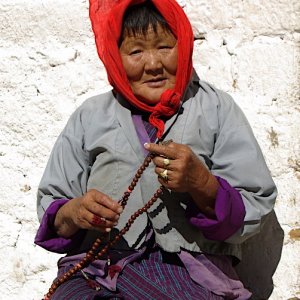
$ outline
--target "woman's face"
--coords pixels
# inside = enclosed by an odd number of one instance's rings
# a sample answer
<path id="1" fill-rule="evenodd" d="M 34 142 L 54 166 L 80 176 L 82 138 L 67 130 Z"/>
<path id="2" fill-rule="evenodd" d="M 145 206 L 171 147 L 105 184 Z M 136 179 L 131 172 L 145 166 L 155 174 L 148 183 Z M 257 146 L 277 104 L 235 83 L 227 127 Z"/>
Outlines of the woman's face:
<path id="1" fill-rule="evenodd" d="M 159 102 L 160 97 L 163 92 L 168 89 L 173 89 L 175 86 L 177 66 L 177 41 L 173 34 L 165 30 L 159 25 L 158 25 L 156 34 L 151 27 L 145 36 L 143 34 L 134 36 L 126 34 L 119 49 L 124 67 L 131 87 L 134 94 L 139 100 L 150 105 L 154 105 Z"/>

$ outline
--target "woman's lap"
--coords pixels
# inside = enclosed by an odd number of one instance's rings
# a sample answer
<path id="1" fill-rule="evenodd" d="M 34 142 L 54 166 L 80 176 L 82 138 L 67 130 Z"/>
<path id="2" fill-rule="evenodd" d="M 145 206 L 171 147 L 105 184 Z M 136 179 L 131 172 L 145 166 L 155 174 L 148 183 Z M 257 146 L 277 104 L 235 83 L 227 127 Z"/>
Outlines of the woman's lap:
<path id="1" fill-rule="evenodd" d="M 51 299 L 54 300 L 87 300 L 106 299 L 143 300 L 169 300 L 173 299 L 188 300 L 218 300 L 223 299 L 223 297 L 215 295 L 205 288 L 192 281 L 186 269 L 178 264 L 171 264 L 167 262 L 163 262 L 163 258 L 160 252 L 150 253 L 149 258 L 127 265 L 123 270 L 118 279 L 117 292 L 112 292 L 102 287 L 100 291 L 95 291 L 88 286 L 86 280 L 80 276 L 76 276 L 59 287 Z"/>

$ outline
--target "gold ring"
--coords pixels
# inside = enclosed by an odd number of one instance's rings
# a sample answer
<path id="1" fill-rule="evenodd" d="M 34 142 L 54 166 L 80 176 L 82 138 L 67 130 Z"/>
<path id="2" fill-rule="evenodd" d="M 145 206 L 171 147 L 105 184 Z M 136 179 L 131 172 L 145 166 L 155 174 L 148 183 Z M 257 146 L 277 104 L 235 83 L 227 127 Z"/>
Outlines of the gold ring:
<path id="1" fill-rule="evenodd" d="M 165 170 L 169 165 L 170 163 L 170 161 L 168 158 L 164 158 L 163 162 Z"/>
<path id="2" fill-rule="evenodd" d="M 168 170 L 166 169 L 158 175 L 160 175 L 160 176 L 163 180 L 168 181 Z"/>

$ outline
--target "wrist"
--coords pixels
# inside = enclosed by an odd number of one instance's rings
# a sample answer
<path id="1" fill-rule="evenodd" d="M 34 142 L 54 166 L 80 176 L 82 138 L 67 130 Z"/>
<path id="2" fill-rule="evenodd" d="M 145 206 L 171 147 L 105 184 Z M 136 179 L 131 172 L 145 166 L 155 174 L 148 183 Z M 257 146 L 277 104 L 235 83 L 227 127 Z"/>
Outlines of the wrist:
<path id="1" fill-rule="evenodd" d="M 210 217 L 215 217 L 215 209 L 214 211 L 216 197 L 219 186 L 219 184 L 216 178 L 209 172 L 207 172 L 207 178 L 201 180 L 202 182 L 195 186 L 190 189 L 190 194 L 193 200 L 199 209 L 206 215 Z"/>
<path id="2" fill-rule="evenodd" d="M 55 218 L 54 225 L 56 232 L 59 236 L 66 238 L 68 238 L 76 233 L 79 229 L 74 220 L 74 215 L 75 217 L 74 211 L 76 210 L 75 206 L 77 206 L 78 198 L 77 198 L 70 200 L 58 210 Z"/>

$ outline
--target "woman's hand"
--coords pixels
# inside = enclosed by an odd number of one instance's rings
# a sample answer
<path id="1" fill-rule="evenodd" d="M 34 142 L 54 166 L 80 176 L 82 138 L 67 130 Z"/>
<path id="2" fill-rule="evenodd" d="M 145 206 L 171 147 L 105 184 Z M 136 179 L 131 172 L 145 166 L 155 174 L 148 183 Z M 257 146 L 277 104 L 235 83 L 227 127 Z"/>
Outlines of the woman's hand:
<path id="1" fill-rule="evenodd" d="M 157 154 L 153 160 L 153 161 L 156 166 L 155 171 L 158 176 L 158 181 L 164 186 L 172 191 L 181 192 L 188 192 L 192 197 L 197 206 L 205 213 L 212 215 L 217 191 L 219 185 L 216 179 L 203 164 L 195 154 L 188 146 L 172 142 L 165 145 L 151 144 L 145 144 L 146 149 L 151 152 Z"/>
<path id="2" fill-rule="evenodd" d="M 70 237 L 80 229 L 91 229 L 103 232 L 109 232 L 112 227 L 116 226 L 122 210 L 121 205 L 106 195 L 94 189 L 89 191 L 81 197 L 72 199 L 59 209 L 56 215 L 56 218 L 54 224 L 58 235 L 65 237 Z"/>

